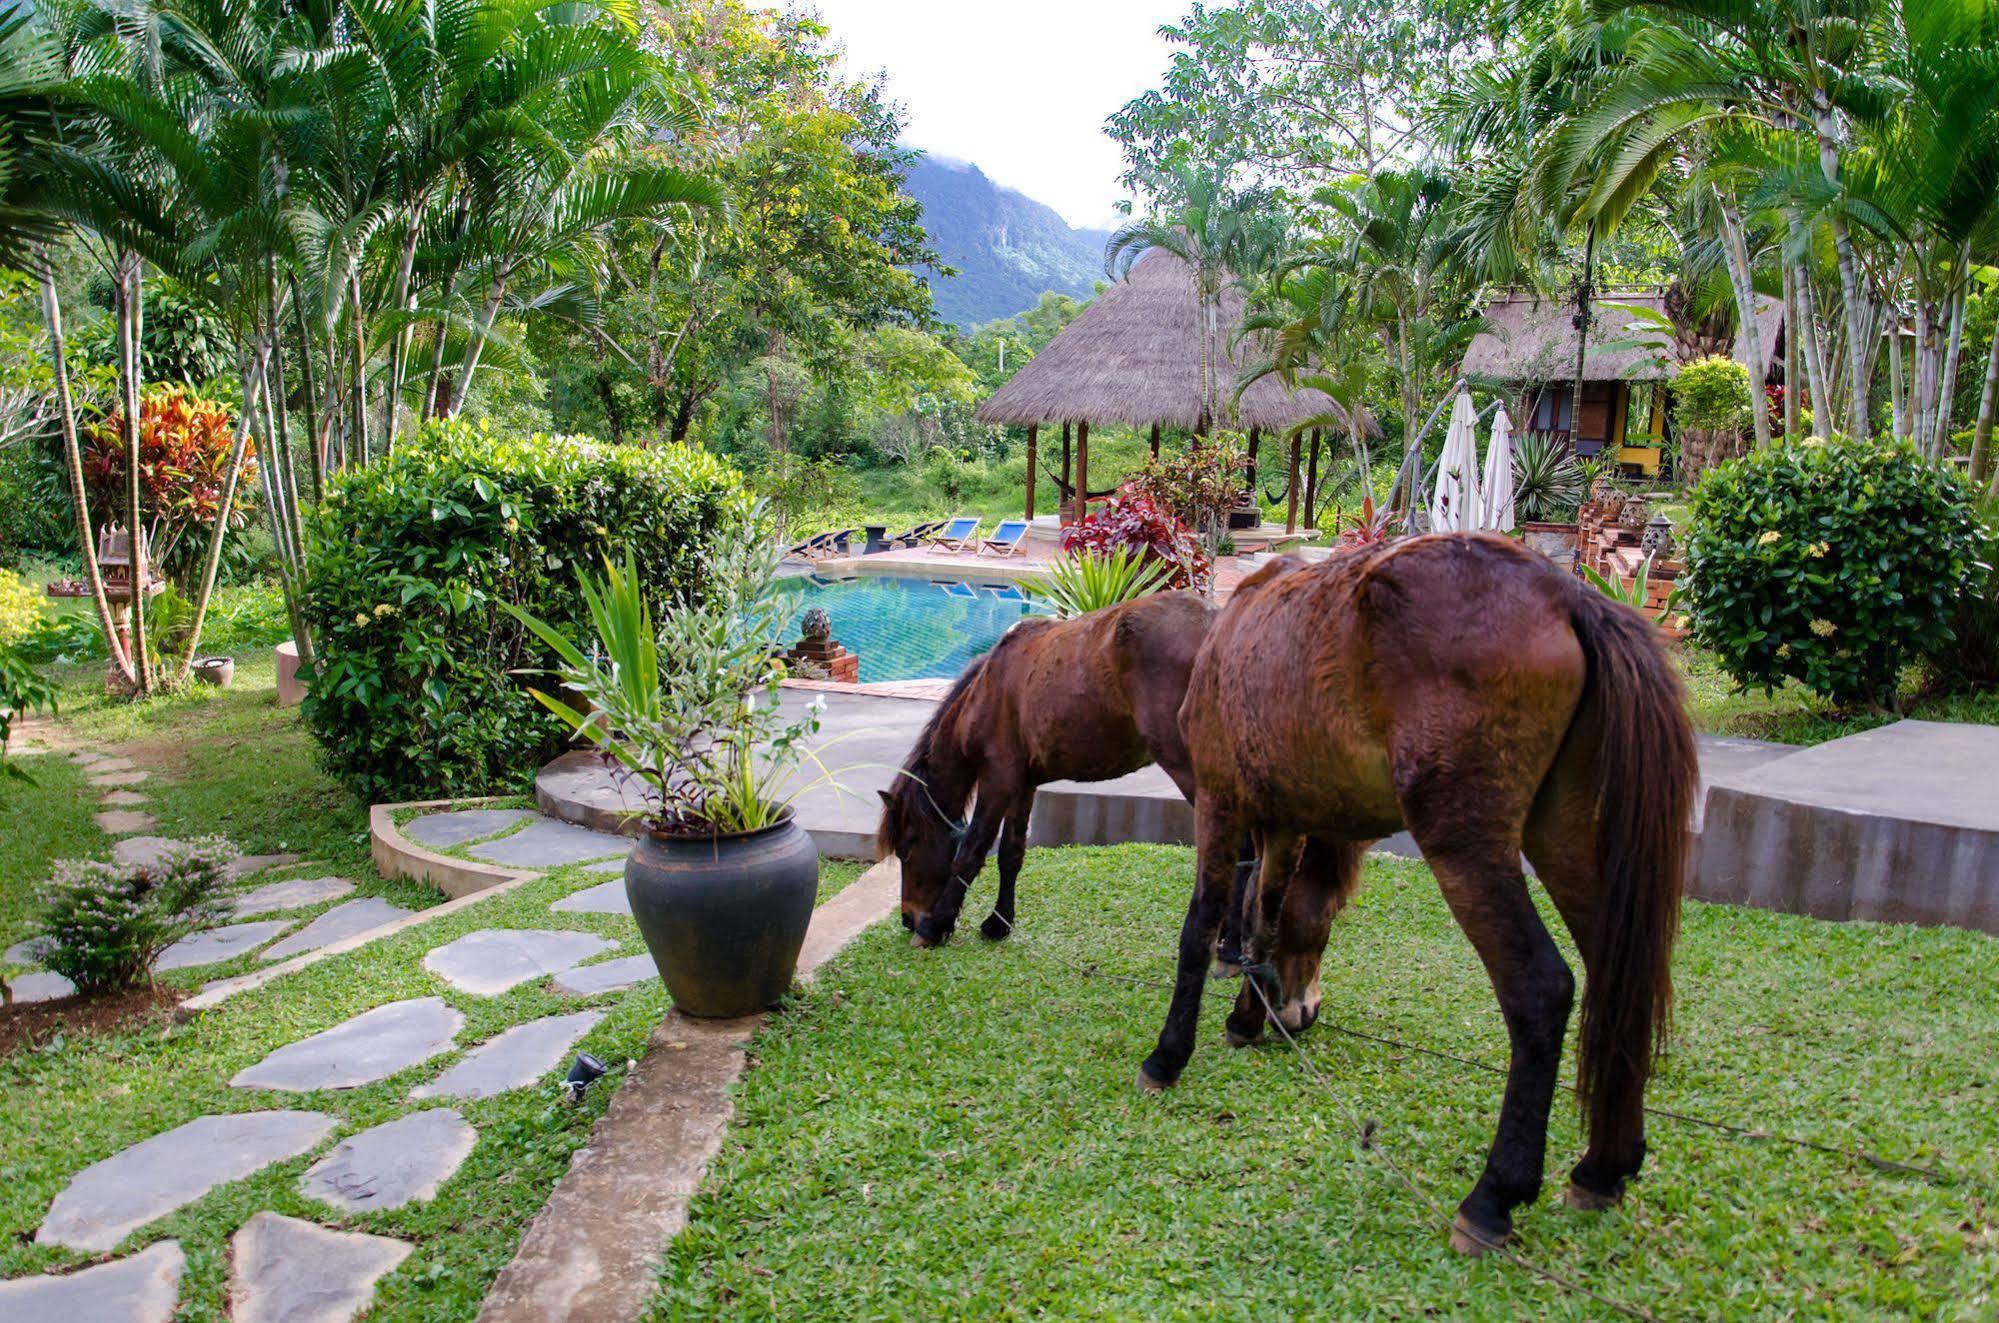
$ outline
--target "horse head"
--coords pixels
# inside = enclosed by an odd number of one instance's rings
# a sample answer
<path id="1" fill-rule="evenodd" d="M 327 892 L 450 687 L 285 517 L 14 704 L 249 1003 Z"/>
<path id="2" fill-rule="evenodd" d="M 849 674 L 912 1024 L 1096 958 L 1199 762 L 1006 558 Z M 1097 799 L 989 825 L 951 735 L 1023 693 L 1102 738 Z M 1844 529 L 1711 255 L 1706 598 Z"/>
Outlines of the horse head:
<path id="1" fill-rule="evenodd" d="M 923 768 L 911 766 L 898 775 L 892 789 L 879 792 L 884 805 L 877 842 L 883 855 L 893 854 L 901 864 L 901 917 L 905 928 L 915 931 L 918 920 L 932 909 L 950 881 L 954 860 L 965 831 L 964 823 L 946 814 L 921 776 Z"/>

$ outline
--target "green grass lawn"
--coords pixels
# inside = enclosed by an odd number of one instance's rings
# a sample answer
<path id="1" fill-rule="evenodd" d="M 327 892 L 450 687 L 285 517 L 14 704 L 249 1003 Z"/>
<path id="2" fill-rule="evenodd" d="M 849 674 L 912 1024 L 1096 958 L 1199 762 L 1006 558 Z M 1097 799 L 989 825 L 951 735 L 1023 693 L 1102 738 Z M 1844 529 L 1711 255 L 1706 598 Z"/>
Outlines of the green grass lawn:
<path id="1" fill-rule="evenodd" d="M 1451 1208 L 1476 1178 L 1496 1113 L 1501 1081 L 1472 1069 L 1330 1032 L 1334 1023 L 1503 1065 L 1505 1036 L 1483 974 L 1421 864 L 1374 859 L 1361 897 L 1336 926 L 1326 968 L 1324 1021 L 1304 1039 L 1329 1093 L 1281 1041 L 1239 1052 L 1222 1045 L 1221 1020 L 1235 984 L 1214 985 L 1197 1054 L 1175 1092 L 1146 1098 L 1132 1084 L 1164 1014 L 1165 991 L 1075 972 L 1057 957 L 1147 979 L 1166 978 L 1192 863 L 1186 850 L 1124 848 L 1032 852 L 1022 881 L 1021 939 L 916 953 L 893 925 L 874 928 L 756 1042 L 735 1128 L 664 1267 L 651 1318 L 1605 1318 L 1608 1311 L 1494 1259 L 1470 1263 L 1446 1250 L 1444 1228 L 1357 1137 L 1363 1117 L 1425 1192 Z M 1677 965 L 1681 997 L 1675 1051 L 1650 1097 L 1657 1105 L 1944 1168 L 1959 1178 L 1944 1186 L 1837 1158 L 1656 1119 L 1649 1168 L 1619 1213 L 1588 1216 L 1559 1207 L 1555 1196 L 1581 1145 L 1573 1107 L 1557 1103 L 1544 1200 L 1516 1217 L 1525 1258 L 1666 1318 L 1990 1319 L 1999 1309 L 1999 1082 L 1999 943 L 1969 932 L 1847 925 L 1690 903 Z"/>

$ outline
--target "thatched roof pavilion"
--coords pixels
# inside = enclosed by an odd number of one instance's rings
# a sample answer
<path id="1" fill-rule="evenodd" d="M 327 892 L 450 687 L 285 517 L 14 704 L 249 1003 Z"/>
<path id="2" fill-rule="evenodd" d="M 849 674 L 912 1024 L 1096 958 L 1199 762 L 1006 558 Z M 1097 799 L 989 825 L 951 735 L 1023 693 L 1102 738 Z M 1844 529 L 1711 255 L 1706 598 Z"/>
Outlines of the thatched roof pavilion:
<path id="1" fill-rule="evenodd" d="M 1514 291 L 1495 299 L 1484 312 L 1485 327 L 1469 342 L 1461 367 L 1464 374 L 1518 383 L 1573 381 L 1578 343 L 1573 304 Z M 1594 303 L 1583 377 L 1587 381 L 1667 381 L 1678 374 L 1668 346 L 1664 352 L 1642 342 L 1661 335 L 1653 321 L 1634 314 L 1634 308 L 1661 320 L 1669 314 L 1665 297 L 1659 289 L 1606 291 Z M 1783 326 L 1783 309 L 1779 300 L 1758 299 L 1757 314 L 1759 344 L 1766 374 L 1776 363 Z"/>
<path id="2" fill-rule="evenodd" d="M 1032 519 L 1038 428 L 1059 423 L 1063 428 L 1064 470 L 1060 485 L 1069 490 L 1068 445 L 1071 424 L 1077 428 L 1075 493 L 1088 494 L 1087 440 L 1090 423 L 1150 428 L 1155 455 L 1162 427 L 1196 431 L 1201 428 L 1200 309 L 1192 267 L 1170 252 L 1155 248 L 1142 256 L 1123 279 L 1108 288 L 976 410 L 980 423 L 1028 427 L 1029 471 L 1026 514 Z M 1233 399 L 1246 347 L 1229 343 L 1245 314 L 1245 295 L 1234 287 L 1224 291 L 1212 353 L 1218 425 L 1250 432 L 1252 474 L 1260 435 L 1296 433 L 1309 422 L 1347 424 L 1347 415 L 1332 398 L 1316 390 L 1292 390 L 1274 377 L 1264 377 Z M 1293 524 L 1297 499 L 1298 436 L 1291 436 Z"/>

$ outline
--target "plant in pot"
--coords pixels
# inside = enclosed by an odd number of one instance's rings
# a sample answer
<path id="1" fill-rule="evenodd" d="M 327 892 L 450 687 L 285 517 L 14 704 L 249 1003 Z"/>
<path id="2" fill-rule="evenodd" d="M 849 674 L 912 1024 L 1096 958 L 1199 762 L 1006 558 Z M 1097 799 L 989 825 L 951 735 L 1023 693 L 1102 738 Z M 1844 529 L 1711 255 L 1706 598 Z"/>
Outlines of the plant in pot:
<path id="1" fill-rule="evenodd" d="M 667 607 L 655 625 L 629 553 L 622 568 L 607 562 L 603 577 L 578 576 L 596 639 L 588 653 L 545 623 L 517 610 L 515 615 L 558 655 L 561 698 L 537 691 L 535 697 L 578 736 L 595 744 L 639 783 L 648 807 L 624 877 L 633 915 L 678 1010 L 698 1017 L 736 1017 L 767 1009 L 788 991 L 816 899 L 820 861 L 813 840 L 797 823 L 792 802 L 805 787 L 795 777 L 824 705 L 816 700 L 799 718 L 786 718 L 776 703 L 784 669 L 773 652 L 790 607 L 773 587 L 780 548 L 753 538 L 707 552 L 696 593 Z"/>

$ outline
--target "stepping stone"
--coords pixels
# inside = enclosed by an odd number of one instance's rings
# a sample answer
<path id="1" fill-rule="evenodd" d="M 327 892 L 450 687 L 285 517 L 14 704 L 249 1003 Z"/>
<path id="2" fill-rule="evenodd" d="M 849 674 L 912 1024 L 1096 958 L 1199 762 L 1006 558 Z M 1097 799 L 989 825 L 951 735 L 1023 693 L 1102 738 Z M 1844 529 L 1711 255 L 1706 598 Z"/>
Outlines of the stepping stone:
<path id="1" fill-rule="evenodd" d="M 437 996 L 388 1003 L 353 1018 L 338 1026 L 277 1049 L 260 1062 L 239 1072 L 229 1081 L 232 1087 L 300 1091 L 353 1088 L 382 1080 L 451 1049 L 464 1017 Z"/>
<path id="2" fill-rule="evenodd" d="M 96 813 L 93 819 L 99 830 L 110 835 L 127 835 L 146 831 L 158 825 L 157 819 L 151 814 L 143 811 L 124 809 L 112 809 Z"/>
<path id="3" fill-rule="evenodd" d="M 423 959 L 423 967 L 460 991 L 482 996 L 497 995 L 523 982 L 570 968 L 591 957 L 613 949 L 616 944 L 592 934 L 568 930 L 486 930 L 478 930 L 430 952 Z"/>
<path id="4" fill-rule="evenodd" d="M 385 925 L 415 912 L 373 897 L 345 902 L 327 911 L 293 934 L 264 951 L 261 958 L 267 961 L 274 961 L 305 953 Z"/>
<path id="5" fill-rule="evenodd" d="M 352 882 L 335 877 L 297 879 L 267 884 L 237 896 L 232 903 L 233 914 L 242 917 L 294 909 L 343 898 L 355 890 Z"/>
<path id="6" fill-rule="evenodd" d="M 266 870 L 285 866 L 299 862 L 301 857 L 294 853 L 274 853 L 268 854 L 242 856 L 229 867 L 229 877 L 241 878 Z"/>
<path id="7" fill-rule="evenodd" d="M 551 906 L 552 911 L 566 913 L 597 913 L 630 915 L 632 911 L 623 877 L 615 879 L 566 896 Z"/>
<path id="8" fill-rule="evenodd" d="M 113 790 L 104 794 L 99 801 L 100 805 L 106 808 L 134 808 L 151 802 L 150 797 L 140 792 L 128 790 Z"/>
<path id="9" fill-rule="evenodd" d="M 114 844 L 112 853 L 115 861 L 131 868 L 155 868 L 169 855 L 185 849 L 190 845 L 189 841 L 153 835 L 131 836 Z M 270 868 L 298 862 L 297 854 L 266 854 L 240 857 L 229 866 L 228 873 L 231 878 L 239 878 Z"/>
<path id="10" fill-rule="evenodd" d="M 614 874 L 622 879 L 625 872 L 626 858 L 622 857 L 601 861 L 586 866 L 581 870 L 588 874 Z"/>
<path id="11" fill-rule="evenodd" d="M 110 756 L 101 752 L 92 750 L 76 750 L 69 755 L 71 761 L 80 766 L 90 766 L 107 760 Z"/>
<path id="12" fill-rule="evenodd" d="M 115 787 L 124 787 L 139 784 L 149 779 L 149 773 L 143 770 L 134 769 L 90 775 L 87 779 L 90 785 L 100 788 Z"/>
<path id="13" fill-rule="evenodd" d="M 157 972 L 217 963 L 245 953 L 268 942 L 290 926 L 288 921 L 279 919 L 216 927 L 193 933 L 170 946 L 155 960 L 153 968 Z"/>
<path id="14" fill-rule="evenodd" d="M 348 1137 L 303 1175 L 299 1189 L 307 1196 L 354 1214 L 394 1209 L 415 1201 L 429 1201 L 455 1172 L 476 1144 L 477 1131 L 452 1109 L 418 1111 Z"/>
<path id="15" fill-rule="evenodd" d="M 440 1097 L 475 1099 L 490 1097 L 531 1084 L 562 1064 L 572 1046 L 603 1018 L 604 1011 L 585 1011 L 533 1020 L 514 1026 L 477 1047 L 428 1085 L 420 1086 L 411 1093 L 413 1099 Z"/>
<path id="16" fill-rule="evenodd" d="M 52 972 L 34 972 L 9 979 L 9 984 L 15 1002 L 20 1004 L 48 1001 L 70 996 L 75 993 L 75 987 L 67 978 Z"/>
<path id="17" fill-rule="evenodd" d="M 128 758 L 105 756 L 101 756 L 89 764 L 93 776 L 104 774 L 131 771 L 136 767 L 135 763 Z"/>
<path id="18" fill-rule="evenodd" d="M 414 1247 L 396 1239 L 360 1233 L 336 1231 L 264 1210 L 251 1217 L 231 1239 L 230 1297 L 232 1323 L 348 1323 L 372 1301 L 377 1281 L 400 1264 Z"/>
<path id="19" fill-rule="evenodd" d="M 0 1282 L 0 1320 L 11 1323 L 47 1320 L 70 1320 L 76 1323 L 170 1323 L 175 1311 L 179 1283 L 186 1261 L 176 1241 L 163 1241 L 125 1259 L 66 1274 L 30 1277 Z"/>
<path id="20" fill-rule="evenodd" d="M 574 824 L 549 818 L 541 818 L 524 829 L 504 838 L 471 848 L 467 852 L 474 857 L 511 867 L 525 869 L 547 869 L 613 855 L 624 857 L 633 848 L 629 838 L 592 831 Z"/>
<path id="21" fill-rule="evenodd" d="M 651 956 L 647 953 L 574 968 L 557 975 L 553 981 L 554 991 L 573 996 L 588 996 L 629 987 L 647 979 L 658 977 L 658 969 Z"/>
<path id="22" fill-rule="evenodd" d="M 134 1230 L 197 1200 L 220 1185 L 246 1177 L 273 1163 L 302 1154 L 320 1143 L 336 1125 L 335 1117 L 313 1112 L 263 1111 L 202 1117 L 144 1141 L 82 1170 L 56 1198 L 36 1235 L 36 1242 L 95 1252 L 111 1251 Z"/>
<path id="23" fill-rule="evenodd" d="M 450 848 L 490 836 L 535 816 L 531 809 L 473 809 L 427 815 L 410 821 L 402 826 L 403 835 L 417 843 L 435 848 Z"/>

